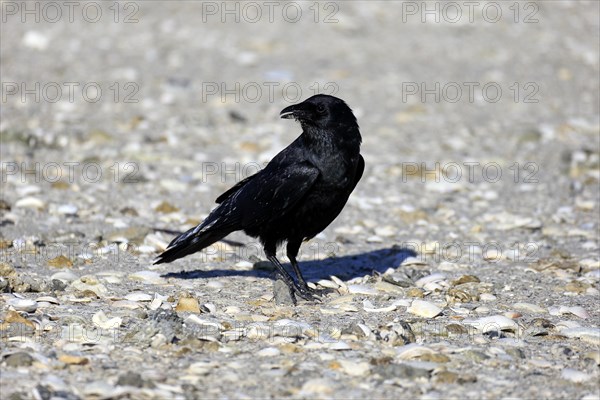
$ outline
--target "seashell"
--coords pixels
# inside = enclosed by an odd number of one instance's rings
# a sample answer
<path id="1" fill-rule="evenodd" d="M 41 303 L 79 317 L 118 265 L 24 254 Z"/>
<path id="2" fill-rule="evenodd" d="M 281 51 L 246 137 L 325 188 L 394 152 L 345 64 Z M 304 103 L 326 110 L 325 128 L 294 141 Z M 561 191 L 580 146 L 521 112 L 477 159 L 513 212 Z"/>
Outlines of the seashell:
<path id="1" fill-rule="evenodd" d="M 66 283 L 70 283 L 78 279 L 78 276 L 73 273 L 74 272 L 66 271 L 61 271 L 56 273 L 51 276 L 51 280 L 58 280 L 62 281 Z"/>
<path id="2" fill-rule="evenodd" d="M 452 281 L 451 285 L 454 286 L 462 285 L 462 284 L 474 282 L 475 283 L 479 283 L 480 281 L 481 280 L 477 277 L 473 275 L 464 275 L 459 278 L 453 281 Z"/>
<path id="3" fill-rule="evenodd" d="M 426 284 L 437 283 L 444 281 L 446 278 L 446 276 L 440 273 L 436 273 L 421 278 L 416 281 L 415 284 L 417 287 L 424 288 Z"/>
<path id="4" fill-rule="evenodd" d="M 350 350 L 352 349 L 350 345 L 344 341 L 332 339 L 332 342 L 328 343 L 328 348 L 332 350 L 341 351 Z"/>
<path id="5" fill-rule="evenodd" d="M 76 215 L 78 211 L 78 207 L 72 204 L 64 204 L 57 207 L 57 211 L 59 214 L 68 215 Z"/>
<path id="6" fill-rule="evenodd" d="M 127 300 L 137 302 L 147 302 L 152 300 L 153 298 L 152 296 L 146 293 L 140 292 L 134 292 L 126 295 L 125 298 Z"/>
<path id="7" fill-rule="evenodd" d="M 304 333 L 308 334 L 308 331 L 312 330 L 312 326 L 305 322 L 296 321 L 288 319 L 281 319 L 274 322 L 272 328 L 273 335 L 283 337 L 302 337 Z"/>
<path id="8" fill-rule="evenodd" d="M 411 304 L 411 300 L 407 299 L 400 299 L 392 302 L 392 304 L 398 307 L 409 307 Z"/>
<path id="9" fill-rule="evenodd" d="M 200 326 L 204 328 L 209 328 L 215 332 L 219 332 L 220 330 L 224 328 L 220 323 L 206 319 L 201 318 L 195 314 L 191 314 L 184 319 L 184 323 L 191 323 Z"/>
<path id="10" fill-rule="evenodd" d="M 42 296 L 38 298 L 37 297 L 36 302 L 43 302 L 52 304 L 56 304 L 56 305 L 60 304 L 59 300 L 55 297 L 49 296 Z"/>
<path id="11" fill-rule="evenodd" d="M 383 281 L 387 282 L 391 284 L 406 288 L 414 286 L 414 283 L 405 273 L 395 272 L 391 274 L 386 274 L 382 276 Z"/>
<path id="12" fill-rule="evenodd" d="M 511 319 L 501 315 L 496 315 L 492 316 L 476 319 L 467 319 L 463 320 L 463 324 L 472 326 L 483 333 L 497 331 L 517 331 L 518 325 L 515 321 Z"/>
<path id="13" fill-rule="evenodd" d="M 115 308 L 119 308 L 134 309 L 142 308 L 142 305 L 138 302 L 136 302 L 128 300 L 119 300 L 112 303 L 111 306 Z"/>
<path id="14" fill-rule="evenodd" d="M 446 295 L 446 298 L 449 303 L 467 303 L 473 301 L 472 297 L 469 293 L 465 291 L 460 289 L 452 288 L 453 289 L 449 289 Z"/>
<path id="15" fill-rule="evenodd" d="M 15 202 L 14 205 L 15 208 L 28 208 L 40 210 L 44 209 L 46 205 L 46 204 L 43 200 L 33 197 L 29 196 L 20 199 Z"/>
<path id="16" fill-rule="evenodd" d="M 417 257 L 407 257 L 407 258 L 403 260 L 402 264 L 403 266 L 420 265 L 427 265 L 427 263 Z"/>
<path id="17" fill-rule="evenodd" d="M 100 312 L 95 313 L 92 318 L 92 322 L 97 326 L 102 329 L 118 329 L 122 322 L 122 317 L 116 317 L 109 319 L 103 311 L 98 311 Z"/>
<path id="18" fill-rule="evenodd" d="M 317 282 L 317 284 L 323 287 L 327 288 L 336 289 L 336 291 L 339 287 L 339 285 L 333 281 L 329 280 L 322 279 Z"/>
<path id="19" fill-rule="evenodd" d="M 149 309 L 154 310 L 158 310 L 156 309 L 160 308 L 164 301 L 168 298 L 167 296 L 163 296 L 155 292 L 154 297 L 150 303 L 149 308 Z"/>
<path id="20" fill-rule="evenodd" d="M 380 308 L 375 308 L 375 307 L 370 301 L 366 300 L 363 303 L 363 309 L 367 312 L 390 312 L 396 310 L 397 306 L 393 304 L 386 307 Z"/>
<path id="21" fill-rule="evenodd" d="M 367 325 L 360 323 L 359 323 L 355 326 L 358 326 L 364 334 L 364 336 L 368 338 L 372 333 L 372 331 Z"/>
<path id="22" fill-rule="evenodd" d="M 348 286 L 348 292 L 352 294 L 377 295 L 377 291 L 373 288 L 365 285 L 354 284 Z"/>
<path id="23" fill-rule="evenodd" d="M 261 357 L 270 357 L 277 356 L 281 354 L 280 350 L 274 347 L 268 347 L 258 351 L 256 354 L 257 355 Z"/>
<path id="24" fill-rule="evenodd" d="M 569 338 L 579 338 L 584 341 L 590 343 L 597 345 L 600 345 L 600 328 L 586 327 L 574 327 L 570 328 L 567 328 L 560 330 L 560 334 Z"/>
<path id="25" fill-rule="evenodd" d="M 484 302 L 491 302 L 497 300 L 497 297 L 489 293 L 481 293 L 483 294 L 479 295 L 479 300 L 480 300 Z M 477 300 L 475 297 L 474 300 Z"/>
<path id="26" fill-rule="evenodd" d="M 559 331 L 570 328 L 580 328 L 581 326 L 578 322 L 574 321 L 559 321 L 559 322 L 555 324 L 555 328 Z"/>
<path id="27" fill-rule="evenodd" d="M 200 309 L 199 304 L 197 299 L 192 297 L 180 297 L 176 306 L 175 309 L 178 312 L 188 312 L 200 314 Z"/>
<path id="28" fill-rule="evenodd" d="M 96 296 L 101 297 L 105 296 L 108 292 L 108 289 L 102 284 L 97 281 L 94 277 L 87 276 L 83 276 L 76 280 L 71 283 L 71 287 L 77 291 L 84 292 L 88 291 L 93 292 Z"/>
<path id="29" fill-rule="evenodd" d="M 554 364 L 550 361 L 542 359 L 532 359 L 528 362 L 532 365 L 537 368 L 551 368 L 553 365 Z"/>
<path id="30" fill-rule="evenodd" d="M 348 290 L 348 288 L 346 284 L 342 280 L 335 276 L 330 276 L 331 280 L 337 284 L 342 291 L 347 292 Z"/>
<path id="31" fill-rule="evenodd" d="M 216 307 L 214 304 L 210 303 L 206 303 L 201 306 L 201 310 L 204 312 L 211 313 L 215 313 L 216 311 Z"/>
<path id="32" fill-rule="evenodd" d="M 365 361 L 343 360 L 338 360 L 342 370 L 347 374 L 351 376 L 360 376 L 367 375 L 370 369 L 369 363 Z"/>
<path id="33" fill-rule="evenodd" d="M 513 308 L 519 311 L 535 313 L 545 313 L 546 311 L 545 309 L 537 305 L 529 303 L 515 303 L 514 305 L 513 303 Z"/>
<path id="34" fill-rule="evenodd" d="M 398 357 L 402 360 L 409 360 L 417 358 L 427 354 L 435 354 L 436 352 L 431 349 L 421 345 L 414 343 L 412 343 L 399 347 L 396 349 Z"/>
<path id="35" fill-rule="evenodd" d="M 37 302 L 33 300 L 27 299 L 21 299 L 14 297 L 16 298 L 11 298 L 7 300 L 7 304 L 13 308 L 17 311 L 21 311 L 31 313 L 35 312 L 38 306 Z"/>
<path id="36" fill-rule="evenodd" d="M 439 307 L 432 303 L 427 301 L 419 300 L 413 300 L 412 304 L 407 308 L 407 312 L 423 317 L 428 318 L 432 318 L 440 314 L 443 311 Z"/>
<path id="37" fill-rule="evenodd" d="M 272 336 L 273 332 L 271 328 L 267 325 L 263 323 L 254 323 L 246 330 L 245 335 L 248 339 L 257 340 L 264 340 Z"/>
<path id="38" fill-rule="evenodd" d="M 550 307 L 548 310 L 551 315 L 557 316 L 567 314 L 572 314 L 580 318 L 585 319 L 589 318 L 589 314 L 587 312 L 583 307 L 579 306 L 562 306 L 558 307 Z"/>
<path id="39" fill-rule="evenodd" d="M 360 311 L 358 307 L 356 305 L 352 304 L 344 303 L 346 304 L 341 304 L 337 307 L 340 311 L 353 312 L 358 312 Z"/>
<path id="40" fill-rule="evenodd" d="M 582 383 L 587 381 L 592 378 L 591 377 L 591 376 L 584 372 L 569 368 L 566 368 L 562 370 L 561 374 L 561 378 L 572 382 L 578 383 Z"/>
<path id="41" fill-rule="evenodd" d="M 228 314 L 237 314 L 241 313 L 241 309 L 237 306 L 227 306 L 224 310 L 225 313 Z"/>
<path id="42" fill-rule="evenodd" d="M 199 361 L 194 363 L 189 366 L 186 372 L 193 375 L 207 375 L 213 372 L 219 366 L 216 362 L 204 361 Z"/>

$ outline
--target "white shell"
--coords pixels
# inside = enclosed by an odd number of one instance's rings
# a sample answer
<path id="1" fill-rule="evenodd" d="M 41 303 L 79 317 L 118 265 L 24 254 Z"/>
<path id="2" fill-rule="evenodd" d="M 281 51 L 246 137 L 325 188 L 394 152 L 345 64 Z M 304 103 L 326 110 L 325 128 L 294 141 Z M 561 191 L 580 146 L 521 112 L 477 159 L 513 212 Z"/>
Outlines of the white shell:
<path id="1" fill-rule="evenodd" d="M 521 302 L 522 303 L 517 303 L 513 304 L 513 308 L 514 308 L 519 311 L 529 312 L 536 313 L 545 313 L 546 311 L 545 309 L 537 305 L 531 303 L 527 303 Z"/>
<path id="2" fill-rule="evenodd" d="M 445 280 L 446 276 L 443 274 L 439 273 L 435 273 L 428 276 L 423 277 L 417 280 L 415 283 L 416 286 L 421 288 L 425 287 L 425 285 L 432 283 L 438 283 Z"/>
<path id="3" fill-rule="evenodd" d="M 569 338 L 578 338 L 589 343 L 600 345 L 600 328 L 586 327 L 574 327 L 570 328 L 566 328 L 559 331 L 561 334 Z"/>
<path id="4" fill-rule="evenodd" d="M 97 326 L 102 329 L 117 329 L 121 325 L 122 321 L 122 317 L 115 317 L 109 319 L 103 311 L 100 311 L 94 314 L 92 318 L 92 322 Z"/>
<path id="5" fill-rule="evenodd" d="M 338 340 L 337 340 L 332 343 L 329 343 L 328 346 L 329 349 L 334 350 L 340 351 L 347 350 L 351 350 L 351 347 L 346 342 Z"/>
<path id="6" fill-rule="evenodd" d="M 330 280 L 328 280 L 322 279 L 317 282 L 317 284 L 323 287 L 328 288 L 334 289 L 338 289 L 339 285 L 336 283 Z"/>
<path id="7" fill-rule="evenodd" d="M 36 302 L 45 302 L 53 304 L 60 304 L 59 300 L 57 298 L 50 296 L 42 296 L 38 298 L 37 297 Z"/>
<path id="8" fill-rule="evenodd" d="M 407 308 L 407 312 L 419 316 L 427 318 L 432 318 L 440 314 L 443 311 L 439 307 L 432 303 L 427 301 L 419 300 L 414 300 L 411 305 Z"/>
<path id="9" fill-rule="evenodd" d="M 64 205 L 60 205 L 57 209 L 58 214 L 68 215 L 73 215 L 77 214 L 78 210 L 78 209 L 75 205 L 71 204 L 62 204 Z"/>
<path id="10" fill-rule="evenodd" d="M 155 293 L 153 298 L 149 306 L 149 309 L 154 310 L 158 310 L 156 309 L 160 308 L 163 303 L 168 297 Z"/>
<path id="11" fill-rule="evenodd" d="M 364 285 L 353 284 L 348 286 L 348 292 L 352 294 L 353 294 L 377 295 L 377 291 L 374 289 L 368 286 Z"/>
<path id="12" fill-rule="evenodd" d="M 256 355 L 263 357 L 271 357 L 280 355 L 280 350 L 274 347 L 268 347 L 263 349 L 262 349 L 257 352 Z"/>
<path id="13" fill-rule="evenodd" d="M 30 313 L 35 312 L 38 306 L 37 302 L 33 300 L 25 299 L 13 298 L 7 300 L 7 304 L 13 308 L 17 311 L 22 311 Z"/>
<path id="14" fill-rule="evenodd" d="M 154 298 L 149 294 L 141 292 L 134 292 L 126 295 L 124 299 L 137 302 L 147 302 L 152 300 Z"/>
<path id="15" fill-rule="evenodd" d="M 73 273 L 69 271 L 61 271 L 52 275 L 51 278 L 53 280 L 59 280 L 64 282 L 69 283 L 78 279 L 78 276 Z"/>
<path id="16" fill-rule="evenodd" d="M 37 198 L 33 197 L 25 197 L 16 201 L 14 205 L 15 208 L 25 208 L 38 209 L 42 209 L 46 206 L 45 202 Z"/>
<path id="17" fill-rule="evenodd" d="M 370 371 L 370 367 L 369 363 L 365 361 L 343 360 L 338 360 L 339 363 L 343 371 L 347 374 L 351 376 L 361 376 L 365 375 Z"/>
<path id="18" fill-rule="evenodd" d="M 587 312 L 583 307 L 579 306 L 561 306 L 559 307 L 550 307 L 548 310 L 551 315 L 558 316 L 566 314 L 571 314 L 583 319 L 589 318 L 589 314 Z"/>
<path id="19" fill-rule="evenodd" d="M 345 292 L 349 291 L 347 286 L 342 280 L 335 276 L 330 276 L 331 280 L 337 284 L 339 285 L 340 289 L 341 289 Z"/>
<path id="20" fill-rule="evenodd" d="M 402 360 L 410 360 L 422 356 L 426 354 L 434 354 L 434 351 L 424 346 L 416 344 L 417 343 L 414 343 L 403 346 L 396 348 L 398 357 Z"/>
<path id="21" fill-rule="evenodd" d="M 464 324 L 472 326 L 483 333 L 501 330 L 506 331 L 517 331 L 518 325 L 515 321 L 511 319 L 501 315 L 495 315 L 493 316 L 485 317 L 477 319 L 467 319 L 463 320 Z"/>
<path id="22" fill-rule="evenodd" d="M 390 312 L 396 310 L 397 306 L 393 304 L 389 306 L 381 308 L 375 308 L 375 307 L 370 301 L 366 300 L 363 303 L 363 307 L 366 312 Z"/>
<path id="23" fill-rule="evenodd" d="M 581 383 L 587 381 L 591 378 L 591 376 L 581 371 L 575 370 L 570 368 L 566 368 L 562 370 L 561 374 L 561 378 L 569 381 L 577 383 Z"/>
<path id="24" fill-rule="evenodd" d="M 210 303 L 207 303 L 203 305 L 204 309 L 205 307 L 207 311 L 208 310 L 209 313 L 215 313 L 216 311 L 216 306 L 214 304 Z"/>

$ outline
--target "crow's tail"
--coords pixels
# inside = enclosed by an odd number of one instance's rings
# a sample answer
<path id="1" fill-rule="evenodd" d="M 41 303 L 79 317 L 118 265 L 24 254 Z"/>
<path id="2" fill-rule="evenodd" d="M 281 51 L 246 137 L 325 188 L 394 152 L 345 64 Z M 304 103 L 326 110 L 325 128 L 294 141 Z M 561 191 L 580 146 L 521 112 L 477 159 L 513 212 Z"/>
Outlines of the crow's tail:
<path id="1" fill-rule="evenodd" d="M 197 230 L 197 227 L 191 229 L 175 238 L 168 246 L 166 250 L 158 256 L 154 263 L 155 264 L 168 263 L 201 250 L 220 240 L 229 234 L 232 231 L 220 229 Z"/>

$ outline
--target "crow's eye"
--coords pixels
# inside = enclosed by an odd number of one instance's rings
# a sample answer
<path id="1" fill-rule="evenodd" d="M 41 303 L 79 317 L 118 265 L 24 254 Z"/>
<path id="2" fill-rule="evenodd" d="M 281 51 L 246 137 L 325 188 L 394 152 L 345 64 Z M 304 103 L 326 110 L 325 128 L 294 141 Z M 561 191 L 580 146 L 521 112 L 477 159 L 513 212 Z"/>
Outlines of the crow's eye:
<path id="1" fill-rule="evenodd" d="M 323 105 L 318 105 L 317 108 L 317 112 L 320 114 L 325 114 L 326 112 L 326 107 Z"/>

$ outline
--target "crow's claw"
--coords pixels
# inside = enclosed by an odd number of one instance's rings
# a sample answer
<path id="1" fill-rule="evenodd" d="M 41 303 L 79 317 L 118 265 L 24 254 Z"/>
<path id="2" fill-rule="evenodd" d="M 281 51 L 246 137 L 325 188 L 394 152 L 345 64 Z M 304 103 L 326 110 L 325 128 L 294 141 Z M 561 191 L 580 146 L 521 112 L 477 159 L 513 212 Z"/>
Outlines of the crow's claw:
<path id="1" fill-rule="evenodd" d="M 300 287 L 295 288 L 295 290 L 299 297 L 303 298 L 304 300 L 318 302 L 322 302 L 322 299 L 318 296 L 318 292 L 317 291 L 306 286 L 307 287 L 298 286 Z"/>

